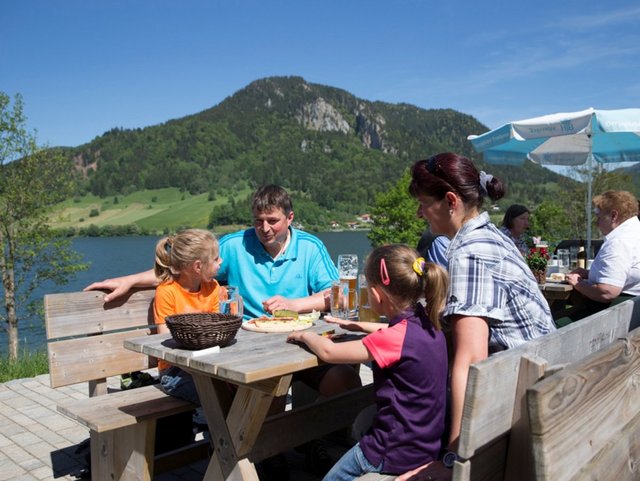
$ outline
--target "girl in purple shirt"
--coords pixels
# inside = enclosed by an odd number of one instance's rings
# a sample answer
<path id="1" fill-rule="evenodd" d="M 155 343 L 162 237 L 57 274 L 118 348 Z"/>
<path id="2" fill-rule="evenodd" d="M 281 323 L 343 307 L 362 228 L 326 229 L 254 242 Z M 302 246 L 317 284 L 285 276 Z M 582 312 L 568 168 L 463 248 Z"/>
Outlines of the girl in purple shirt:
<path id="1" fill-rule="evenodd" d="M 371 361 L 376 400 L 377 413 L 370 428 L 356 445 L 345 454 L 325 477 L 323 481 L 341 481 L 352 480 L 369 472 L 400 474 L 437 459 L 445 426 L 446 389 L 448 364 L 445 338 L 440 328 L 440 315 L 443 310 L 448 286 L 448 275 L 442 267 L 424 260 L 415 249 L 397 244 L 379 247 L 368 256 L 364 272 L 368 282 L 369 299 L 372 309 L 389 319 L 389 324 L 348 321 L 330 317 L 324 318 L 329 322 L 334 322 L 349 330 L 370 333 L 360 340 L 338 343 L 309 331 L 297 331 L 290 334 L 288 340 L 305 343 L 324 362 L 350 364 Z M 422 304 L 420 299 L 426 299 L 426 309 Z"/>

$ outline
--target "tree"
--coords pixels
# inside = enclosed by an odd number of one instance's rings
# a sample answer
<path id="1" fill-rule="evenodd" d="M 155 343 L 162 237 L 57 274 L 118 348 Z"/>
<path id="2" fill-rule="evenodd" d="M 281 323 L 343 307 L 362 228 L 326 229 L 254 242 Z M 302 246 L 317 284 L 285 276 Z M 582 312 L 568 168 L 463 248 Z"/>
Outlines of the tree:
<path id="1" fill-rule="evenodd" d="M 30 295 L 35 287 L 45 282 L 64 283 L 73 273 L 87 267 L 79 263 L 79 255 L 71 250 L 70 241 L 57 235 L 48 227 L 46 215 L 48 207 L 72 195 L 74 186 L 73 169 L 69 160 L 56 150 L 39 148 L 36 143 L 35 135 L 26 131 L 22 97 L 17 94 L 11 107 L 11 97 L 0 91 L 0 273 L 2 277 L 4 311 L 0 311 L 0 319 L 6 323 L 10 359 L 16 359 L 18 354 L 18 326 L 20 318 L 18 307 L 24 308 L 25 312 L 34 313 L 35 302 L 30 300 Z"/>
<path id="2" fill-rule="evenodd" d="M 368 236 L 374 247 L 390 243 L 404 243 L 415 247 L 426 226 L 424 220 L 417 217 L 417 201 L 410 196 L 408 189 L 410 178 L 410 174 L 408 168 L 393 188 L 386 192 L 377 194 L 372 212 L 373 226 Z"/>

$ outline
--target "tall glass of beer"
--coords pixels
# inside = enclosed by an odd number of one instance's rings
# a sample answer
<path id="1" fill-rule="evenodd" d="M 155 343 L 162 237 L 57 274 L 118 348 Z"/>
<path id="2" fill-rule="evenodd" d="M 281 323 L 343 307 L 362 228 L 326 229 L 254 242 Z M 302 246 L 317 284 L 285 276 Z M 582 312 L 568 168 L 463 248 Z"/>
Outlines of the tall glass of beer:
<path id="1" fill-rule="evenodd" d="M 340 280 L 348 282 L 349 288 L 348 308 L 350 317 L 355 317 L 357 314 L 356 307 L 357 309 L 357 287 L 358 265 L 358 258 L 357 254 L 340 254 L 338 257 L 338 269 Z"/>

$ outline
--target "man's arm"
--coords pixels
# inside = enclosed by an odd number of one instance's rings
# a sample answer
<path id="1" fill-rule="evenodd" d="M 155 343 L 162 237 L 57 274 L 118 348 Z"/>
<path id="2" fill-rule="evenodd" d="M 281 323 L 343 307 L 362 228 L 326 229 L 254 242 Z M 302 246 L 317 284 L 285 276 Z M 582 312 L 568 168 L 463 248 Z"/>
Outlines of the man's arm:
<path id="1" fill-rule="evenodd" d="M 107 279 L 99 282 L 94 282 L 82 290 L 86 291 L 98 289 L 102 289 L 112 291 L 103 298 L 105 303 L 117 298 L 127 293 L 132 287 L 153 287 L 158 285 L 158 281 L 152 268 L 150 270 L 138 273 L 111 279 Z"/>
<path id="2" fill-rule="evenodd" d="M 285 309 L 303 313 L 308 312 L 312 312 L 313 310 L 326 312 L 330 310 L 330 302 L 329 298 L 330 294 L 330 289 L 326 289 L 320 292 L 316 293 L 309 296 L 295 299 L 289 299 L 279 295 L 273 297 L 262 302 L 264 310 L 271 313 L 276 310 Z"/>

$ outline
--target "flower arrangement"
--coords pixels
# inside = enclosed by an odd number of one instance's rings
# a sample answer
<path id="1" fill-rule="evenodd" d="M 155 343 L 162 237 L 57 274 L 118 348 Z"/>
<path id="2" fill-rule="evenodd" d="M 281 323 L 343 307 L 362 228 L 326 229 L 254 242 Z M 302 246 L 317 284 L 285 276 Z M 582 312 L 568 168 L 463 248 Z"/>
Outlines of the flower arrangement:
<path id="1" fill-rule="evenodd" d="M 550 257 L 547 247 L 532 247 L 526 257 L 526 262 L 529 267 L 533 272 L 538 271 L 545 271 Z"/>

